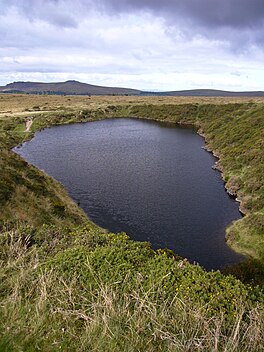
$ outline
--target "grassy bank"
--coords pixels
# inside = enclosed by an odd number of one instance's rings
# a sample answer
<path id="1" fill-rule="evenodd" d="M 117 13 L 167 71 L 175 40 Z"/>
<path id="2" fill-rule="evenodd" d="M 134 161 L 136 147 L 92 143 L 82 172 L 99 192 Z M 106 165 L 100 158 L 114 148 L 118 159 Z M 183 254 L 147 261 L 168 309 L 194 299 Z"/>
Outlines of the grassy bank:
<path id="1" fill-rule="evenodd" d="M 264 233 L 263 184 L 263 157 L 264 105 L 260 102 L 218 100 L 200 101 L 179 101 L 148 98 L 138 100 L 134 98 L 40 97 L 7 96 L 0 100 L 0 106 L 10 106 L 0 117 L 0 220 L 1 224 L 0 279 L 1 313 L 0 332 L 0 350 L 7 351 L 88 351 L 261 351 L 264 347 L 263 284 L 263 270 L 264 252 L 263 237 Z M 63 187 L 54 180 L 28 164 L 9 149 L 31 137 L 35 131 L 51 125 L 95 120 L 112 117 L 130 117 L 152 119 L 160 121 L 195 125 L 206 140 L 208 149 L 213 150 L 219 158 L 218 168 L 222 170 L 227 188 L 241 200 L 241 208 L 246 216 L 229 227 L 227 231 L 229 245 L 236 249 L 251 256 L 252 261 L 228 270 L 226 274 L 215 272 L 205 272 L 201 267 L 192 265 L 167 250 L 153 251 L 148 244 L 132 241 L 124 234 L 109 234 L 90 222 L 80 209 L 68 196 Z M 25 132 L 25 120 L 26 116 L 33 116 L 33 123 L 30 132 Z M 241 278 L 244 283 L 234 277 L 230 272 Z"/>

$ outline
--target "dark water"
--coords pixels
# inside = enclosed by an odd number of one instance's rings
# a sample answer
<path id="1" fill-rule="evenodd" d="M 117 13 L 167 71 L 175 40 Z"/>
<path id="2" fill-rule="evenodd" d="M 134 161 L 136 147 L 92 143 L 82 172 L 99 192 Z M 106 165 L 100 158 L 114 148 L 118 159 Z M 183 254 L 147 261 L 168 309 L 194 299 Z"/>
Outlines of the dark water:
<path id="1" fill-rule="evenodd" d="M 232 251 L 225 243 L 225 227 L 240 216 L 237 203 L 227 195 L 219 172 L 212 169 L 215 159 L 212 155 L 201 148 L 204 144 L 204 140 L 191 129 L 176 127 L 165 127 L 157 123 L 130 119 L 113 119 L 89 123 L 53 127 L 40 132 L 30 141 L 15 150 L 25 159 L 63 183 L 73 199 L 80 202 L 81 207 L 95 223 L 114 232 L 125 231 L 135 240 L 150 241 L 154 248 L 167 247 L 192 261 L 196 261 L 208 269 L 217 268 L 240 261 L 243 257 Z"/>

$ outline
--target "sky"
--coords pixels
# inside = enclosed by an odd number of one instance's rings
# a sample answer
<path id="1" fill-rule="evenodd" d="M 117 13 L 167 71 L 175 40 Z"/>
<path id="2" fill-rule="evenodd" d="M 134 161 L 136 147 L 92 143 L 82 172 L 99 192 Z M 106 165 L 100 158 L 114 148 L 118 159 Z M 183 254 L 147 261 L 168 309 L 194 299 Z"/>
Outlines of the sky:
<path id="1" fill-rule="evenodd" d="M 239 91 L 264 90 L 264 0 L 0 0 L 0 86 L 15 81 L 59 82 L 69 80 L 75 80 L 97 85 L 127 87 L 146 90 L 173 90 L 206 88 Z"/>

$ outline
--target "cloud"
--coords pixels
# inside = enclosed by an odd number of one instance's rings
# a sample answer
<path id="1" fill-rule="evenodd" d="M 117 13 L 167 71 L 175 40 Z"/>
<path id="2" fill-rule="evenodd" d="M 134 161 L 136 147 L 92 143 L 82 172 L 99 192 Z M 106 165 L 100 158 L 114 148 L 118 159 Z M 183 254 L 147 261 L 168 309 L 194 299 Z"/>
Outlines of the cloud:
<path id="1" fill-rule="evenodd" d="M 176 28 L 185 38 L 189 39 L 198 35 L 212 39 L 224 41 L 229 43 L 231 48 L 235 50 L 245 50 L 248 45 L 264 45 L 263 33 L 264 29 L 264 0 L 258 0 L 152 0 L 40 0 L 0 0 L 0 12 L 6 12 L 11 9 L 15 9 L 17 12 L 31 21 L 40 20 L 55 26 L 63 28 L 77 28 L 83 21 L 87 21 L 96 13 L 100 13 L 108 17 L 112 16 L 117 17 L 130 14 L 139 15 L 149 13 L 154 17 L 162 19 L 172 34 L 174 32 L 169 28 Z"/>
<path id="2" fill-rule="evenodd" d="M 252 28 L 257 27 L 261 22 L 263 25 L 264 13 L 264 2 L 261 0 L 181 0 L 162 0 L 164 1 L 155 0 L 101 0 L 101 9 L 103 3 L 105 9 L 111 9 L 115 12 L 126 11 L 128 12 L 136 10 L 147 10 L 155 13 L 155 15 L 163 15 L 178 18 L 182 17 L 191 19 L 198 23 L 207 27 L 218 28 L 216 27 L 247 28 Z"/>
<path id="3" fill-rule="evenodd" d="M 32 22 L 39 20 L 52 24 L 59 27 L 68 28 L 74 28 L 78 26 L 78 13 L 74 9 L 72 5 L 69 8 L 70 1 L 50 0 L 10 0 L 7 2 L 4 0 L 0 0 L 0 16 L 2 11 L 3 15 L 4 14 L 11 10 L 17 12 L 22 16 L 28 19 Z"/>
<path id="4" fill-rule="evenodd" d="M 177 27 L 187 36 L 192 37 L 198 34 L 206 37 L 228 41 L 237 50 L 240 45 L 243 50 L 248 44 L 260 45 L 264 44 L 263 34 L 264 28 L 264 0 L 161 0 L 101 0 L 99 7 L 106 12 L 110 10 L 112 14 L 128 13 L 138 11 L 147 11 L 158 17 L 162 17 L 166 22 L 168 26 Z"/>
<path id="5" fill-rule="evenodd" d="M 263 45 L 263 26 L 264 0 L 158 0 L 8 0 L 0 0 L 0 85 L 8 82 L 15 77 L 19 79 L 48 80 L 57 81 L 61 79 L 84 79 L 87 83 L 130 86 L 136 88 L 172 90 L 205 87 L 228 89 L 261 89 L 264 79 L 262 71 L 264 58 Z"/>
<path id="6" fill-rule="evenodd" d="M 175 24 L 181 19 L 184 21 L 189 20 L 198 25 L 208 28 L 219 28 L 226 27 L 236 29 L 248 29 L 253 30 L 263 26 L 264 14 L 264 0 L 165 0 L 74 0 L 10 0 L 0 0 L 2 10 L 12 7 L 16 7 L 20 11 L 26 16 L 30 18 L 42 18 L 53 23 L 57 23 L 62 26 L 67 25 L 67 20 L 76 24 L 79 18 L 87 15 L 94 9 L 108 14 L 117 15 L 124 13 L 135 13 L 135 11 L 146 11 L 160 17 L 175 19 Z M 65 17 L 65 21 L 60 19 Z"/>

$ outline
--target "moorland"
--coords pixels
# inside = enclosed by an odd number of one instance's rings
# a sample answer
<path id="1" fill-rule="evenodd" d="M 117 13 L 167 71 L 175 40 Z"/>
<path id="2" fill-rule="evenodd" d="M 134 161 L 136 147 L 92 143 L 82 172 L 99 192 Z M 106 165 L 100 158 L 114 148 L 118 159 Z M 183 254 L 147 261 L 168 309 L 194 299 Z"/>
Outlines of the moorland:
<path id="1" fill-rule="evenodd" d="M 264 124 L 264 98 L 230 97 L 210 97 L 66 96 L 0 94 L 0 205 L 1 241 L 0 262 L 1 329 L 0 350 L 47 351 L 165 351 L 261 351 L 264 347 L 263 285 L 264 239 L 264 180 L 263 176 Z M 57 124 L 94 121 L 114 117 L 133 117 L 175 123 L 193 125 L 205 139 L 207 149 L 215 154 L 219 159 L 216 166 L 221 172 L 227 191 L 238 199 L 244 217 L 230 225 L 226 230 L 227 243 L 235 250 L 246 255 L 248 259 L 236 266 L 220 271 L 207 272 L 198 265 L 193 265 L 169 250 L 163 249 L 153 251 L 149 243 L 132 241 L 125 233 L 111 234 L 95 225 L 69 197 L 61 184 L 23 160 L 10 149 L 32 137 L 36 131 Z M 28 131 L 26 127 L 28 119 L 33 121 Z"/>

